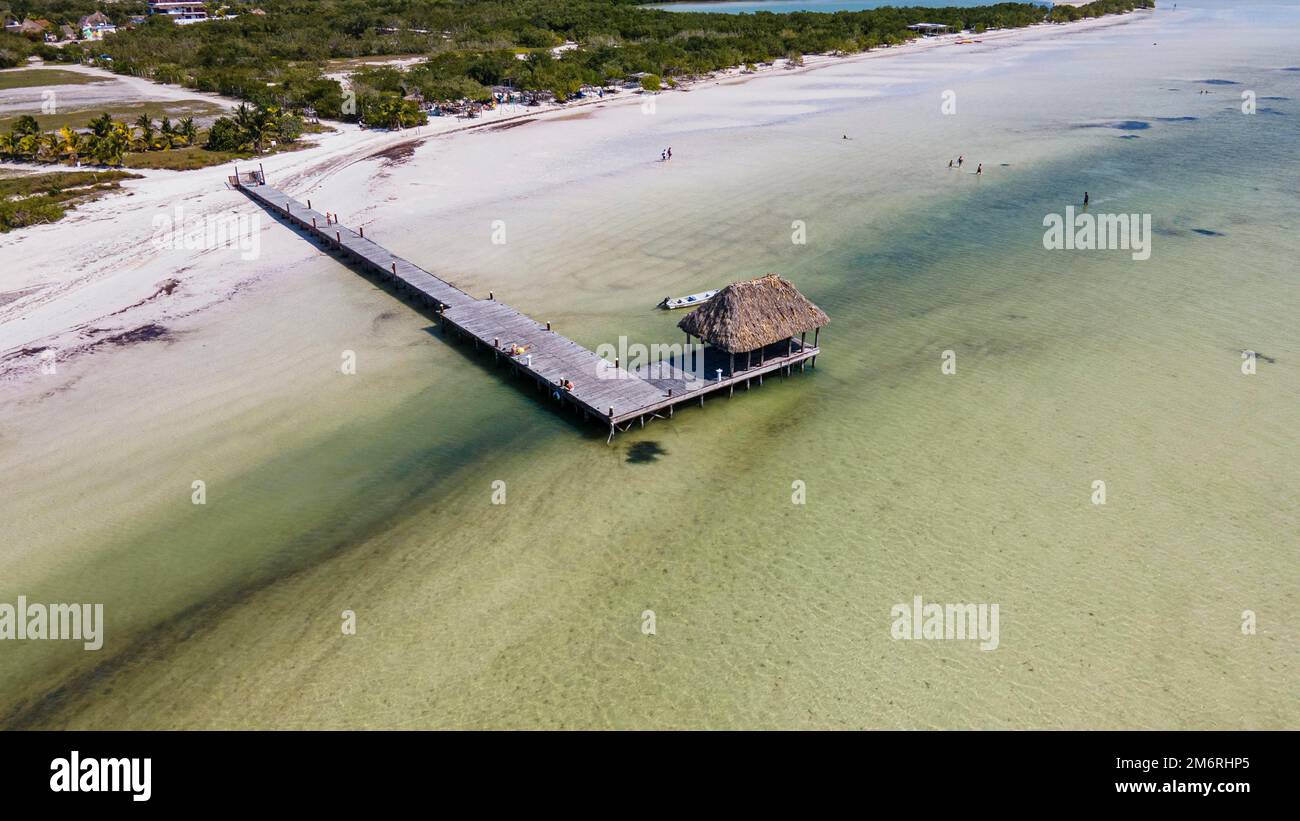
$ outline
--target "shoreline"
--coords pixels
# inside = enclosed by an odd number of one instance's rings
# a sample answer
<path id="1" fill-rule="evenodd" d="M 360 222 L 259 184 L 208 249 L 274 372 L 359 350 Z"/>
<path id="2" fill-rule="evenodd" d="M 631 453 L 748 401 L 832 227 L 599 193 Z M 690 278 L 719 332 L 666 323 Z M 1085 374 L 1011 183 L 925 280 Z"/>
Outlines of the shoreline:
<path id="1" fill-rule="evenodd" d="M 193 320 L 200 312 L 231 299 L 279 265 L 313 254 L 310 248 L 286 249 L 287 254 L 260 259 L 252 275 L 223 266 L 202 279 L 187 275 L 205 255 L 175 254 L 172 248 L 154 248 L 157 254 L 147 253 L 157 231 L 141 231 L 144 216 L 152 223 L 180 206 L 187 209 L 186 219 L 199 221 L 252 212 L 242 197 L 225 190 L 226 167 L 214 166 L 190 171 L 136 170 L 144 178 L 124 183 L 122 193 L 77 208 L 59 222 L 15 231 L 0 241 L 0 261 L 7 254 L 21 255 L 33 247 L 89 250 L 25 259 L 26 265 L 5 265 L 13 273 L 0 280 L 0 387 L 25 399 L 27 385 L 44 391 L 41 354 L 52 349 L 58 366 L 124 346 L 122 340 L 169 339 L 168 323 Z M 642 105 L 645 95 L 631 90 L 617 95 L 533 108 L 515 105 L 498 109 L 471 122 L 455 118 L 431 118 L 428 126 L 398 131 L 366 130 L 352 124 L 329 122 L 336 132 L 304 137 L 313 144 L 297 151 L 271 155 L 259 161 L 284 190 L 304 196 L 357 164 L 398 157 L 445 138 L 512 128 L 532 122 L 551 124 Z M 654 95 L 664 105 L 679 95 L 707 93 L 869 61 L 937 53 L 966 36 L 954 34 L 915 40 L 905 45 L 840 56 L 806 55 L 802 67 L 790 68 L 781 60 L 750 73 L 738 68 L 712 74 Z M 985 33 L 953 55 L 984 52 L 1003 46 L 1137 22 L 1136 12 L 1062 24 L 1045 24 Z M 129 77 L 164 100 L 202 99 L 232 107 L 240 101 Z M 563 142 L 556 129 L 545 129 L 535 138 L 549 145 Z M 37 272 L 74 271 L 77 276 L 52 280 L 33 275 Z M 467 180 L 490 174 L 490 169 L 457 169 Z M 3 163 L 0 169 L 27 171 L 54 170 L 11 163 Z M 98 68 L 76 66 L 81 73 L 124 79 Z M 492 183 L 508 189 L 510 181 L 497 178 Z"/>

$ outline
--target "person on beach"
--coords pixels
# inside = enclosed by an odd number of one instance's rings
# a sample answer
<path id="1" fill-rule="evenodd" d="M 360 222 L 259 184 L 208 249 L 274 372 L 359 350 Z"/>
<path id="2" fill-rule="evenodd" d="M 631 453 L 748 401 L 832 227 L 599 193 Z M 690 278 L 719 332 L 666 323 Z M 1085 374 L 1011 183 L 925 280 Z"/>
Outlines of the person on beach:
<path id="1" fill-rule="evenodd" d="M 982 175 L 982 163 L 978 165 L 976 174 L 977 176 Z"/>
<path id="2" fill-rule="evenodd" d="M 954 161 L 950 159 L 948 163 L 948 168 L 951 169 L 954 167 Z"/>
<path id="3" fill-rule="evenodd" d="M 1090 201 L 1090 197 L 1089 192 L 1085 191 L 1083 202 L 1084 206 L 1087 207 Z"/>
<path id="4" fill-rule="evenodd" d="M 661 151 L 661 162 L 663 162 L 667 160 L 667 155 L 666 151 Z"/>
<path id="5" fill-rule="evenodd" d="M 667 153 L 667 158 L 670 160 L 672 157 L 672 148 L 668 146 Z"/>
<path id="6" fill-rule="evenodd" d="M 959 155 L 958 159 L 957 160 L 957 164 L 959 168 L 961 167 L 964 161 L 964 155 Z"/>

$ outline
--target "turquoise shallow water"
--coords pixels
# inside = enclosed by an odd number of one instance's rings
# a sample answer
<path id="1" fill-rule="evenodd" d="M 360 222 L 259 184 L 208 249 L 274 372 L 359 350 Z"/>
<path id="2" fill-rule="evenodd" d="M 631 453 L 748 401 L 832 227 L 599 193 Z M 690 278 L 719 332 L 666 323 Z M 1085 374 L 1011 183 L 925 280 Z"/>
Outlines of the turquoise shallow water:
<path id="1" fill-rule="evenodd" d="M 0 593 L 103 600 L 116 620 L 105 662 L 38 699 L 80 660 L 29 644 L 2 660 L 11 723 L 22 726 L 695 727 L 1296 727 L 1297 636 L 1300 362 L 1296 152 L 1300 86 L 1290 35 L 1298 11 L 1280 4 L 1180 4 L 1180 14 L 1005 52 L 1006 63 L 962 77 L 892 57 L 912 79 L 880 97 L 829 95 L 807 112 L 775 111 L 765 127 L 672 132 L 688 174 L 598 176 L 508 210 L 513 240 L 506 251 L 470 239 L 510 202 L 444 213 L 434 198 L 405 204 L 397 251 L 510 294 L 517 307 L 555 320 L 582 343 L 669 338 L 673 320 L 647 308 L 665 293 L 773 269 L 791 278 L 832 317 L 817 369 L 633 432 L 613 446 L 458 349 L 429 336 L 426 321 L 323 258 L 278 280 L 271 298 L 239 306 L 240 324 L 199 341 L 249 348 L 239 367 L 209 366 L 196 345 L 169 348 L 179 383 L 222 384 L 257 401 L 231 419 L 194 419 L 181 429 L 193 441 L 241 439 L 206 509 L 164 504 L 139 517 L 116 514 L 95 486 L 60 538 L 87 542 L 74 561 L 12 563 Z M 1044 250 L 1042 222 L 1088 190 L 1096 209 L 1152 215 L 1153 255 Z M 919 594 L 928 601 L 999 603 L 1001 646 L 890 640 L 890 608 Z M 265 330 L 278 305 L 311 287 L 332 307 L 307 328 Z M 806 75 L 801 95 L 863 87 L 881 69 L 865 63 Z M 362 347 L 361 380 L 322 386 L 301 375 L 346 347 Z M 187 465 L 141 456 L 138 473 L 187 479 L 205 468 L 205 448 L 192 445 Z M 945 168 L 956 152 L 986 165 L 982 178 Z M 1240 373 L 1241 349 L 1265 353 L 1255 376 Z M 87 456 L 66 453 L 54 479 L 74 476 Z M 939 92 L 956 88 L 960 114 L 938 114 Z M 341 610 L 358 613 L 358 636 L 339 636 Z M 162 448 L 146 431 L 157 420 L 141 407 L 136 438 Z M 808 221 L 809 245 L 789 243 L 792 219 Z M 1240 90 L 1256 90 L 1261 113 L 1242 114 Z M 1241 635 L 1242 611 L 1258 613 L 1259 635 Z M 492 482 L 507 482 L 508 503 L 491 505 Z M 656 612 L 657 636 L 641 633 L 643 611 Z M 1090 502 L 1095 480 L 1107 482 L 1107 505 Z M 956 352 L 957 374 L 939 371 L 944 350 Z M 806 483 L 807 504 L 791 504 L 793 482 Z"/>

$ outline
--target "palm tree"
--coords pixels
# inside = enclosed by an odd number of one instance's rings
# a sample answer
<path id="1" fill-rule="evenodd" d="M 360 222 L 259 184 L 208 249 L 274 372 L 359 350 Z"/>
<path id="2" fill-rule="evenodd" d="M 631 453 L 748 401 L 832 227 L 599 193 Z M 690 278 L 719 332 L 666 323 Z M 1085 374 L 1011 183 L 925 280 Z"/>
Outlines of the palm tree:
<path id="1" fill-rule="evenodd" d="M 21 137 L 31 136 L 39 134 L 41 131 L 38 121 L 30 115 L 21 115 L 14 123 L 11 129 L 16 136 Z"/>
<path id="2" fill-rule="evenodd" d="M 104 137 L 113 129 L 113 121 L 110 115 L 106 111 L 98 117 L 92 120 L 89 124 L 93 134 L 97 137 Z"/>
<path id="3" fill-rule="evenodd" d="M 139 143 L 141 146 L 141 150 L 148 151 L 154 147 L 154 129 L 152 121 L 147 113 L 142 113 L 137 119 L 135 123 L 136 127 L 140 129 L 140 136 Z"/>
<path id="4" fill-rule="evenodd" d="M 114 166 L 120 166 L 123 162 L 125 154 L 130 147 L 132 136 L 128 125 L 121 122 L 113 122 L 110 130 L 106 132 L 104 136 L 97 139 L 94 148 L 94 154 L 96 161 L 103 165 Z"/>
<path id="5" fill-rule="evenodd" d="M 83 148 L 83 141 L 80 134 L 68 126 L 65 126 L 59 130 L 58 135 L 60 142 L 60 153 L 65 156 L 71 164 L 76 164 Z"/>
<path id="6" fill-rule="evenodd" d="M 36 135 L 36 160 L 43 162 L 55 162 L 59 156 L 62 145 L 62 141 L 56 132 L 49 132 Z"/>
<path id="7" fill-rule="evenodd" d="M 194 145 L 197 140 L 197 128 L 192 117 L 185 117 L 178 123 L 178 131 L 184 138 L 187 145 Z"/>
<path id="8" fill-rule="evenodd" d="M 38 135 L 34 134 L 23 134 L 18 138 L 17 145 L 17 155 L 21 158 L 34 160 L 37 154 L 39 143 Z"/>
<path id="9" fill-rule="evenodd" d="M 261 152 L 265 150 L 269 141 L 279 138 L 279 119 L 276 108 L 272 107 L 267 108 L 259 107 L 255 112 L 247 134 L 251 138 L 254 150 Z"/>
<path id="10" fill-rule="evenodd" d="M 234 111 L 234 121 L 245 138 L 252 141 L 253 135 L 259 132 L 259 119 L 257 111 L 245 103 L 241 103 Z"/>
<path id="11" fill-rule="evenodd" d="M 169 149 L 173 148 L 176 142 L 176 135 L 172 123 L 168 117 L 164 115 L 161 120 L 159 125 L 160 145 L 163 149 Z"/>

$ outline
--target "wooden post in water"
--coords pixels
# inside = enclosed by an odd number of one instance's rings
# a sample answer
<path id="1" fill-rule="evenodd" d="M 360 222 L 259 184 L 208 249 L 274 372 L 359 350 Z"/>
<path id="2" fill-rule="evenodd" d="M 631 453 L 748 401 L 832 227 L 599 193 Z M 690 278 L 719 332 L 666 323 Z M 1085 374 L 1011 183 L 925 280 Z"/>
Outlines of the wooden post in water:
<path id="1" fill-rule="evenodd" d="M 391 266 L 392 273 L 395 277 L 397 273 L 396 266 L 395 262 L 391 262 Z"/>
<path id="2" fill-rule="evenodd" d="M 359 234 L 361 238 L 364 238 L 364 226 L 360 226 L 359 229 Z"/>
<path id="3" fill-rule="evenodd" d="M 550 321 L 546 321 L 546 328 L 547 332 L 552 330 Z"/>
<path id="4" fill-rule="evenodd" d="M 312 220 L 312 226 L 314 230 L 317 229 L 317 222 L 315 217 L 313 217 Z"/>
<path id="5" fill-rule="evenodd" d="M 489 293 L 489 299 L 490 301 L 494 301 L 494 292 L 490 290 Z"/>

